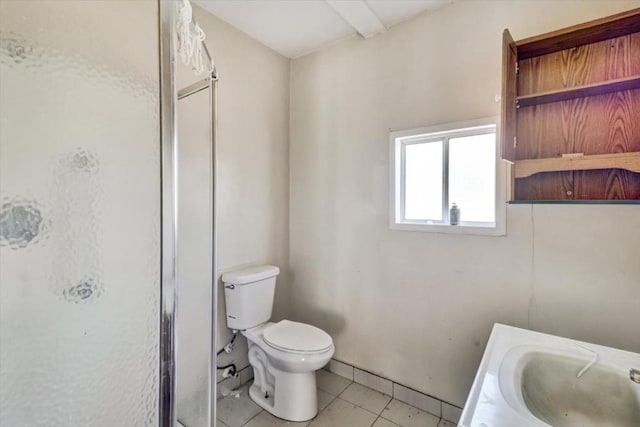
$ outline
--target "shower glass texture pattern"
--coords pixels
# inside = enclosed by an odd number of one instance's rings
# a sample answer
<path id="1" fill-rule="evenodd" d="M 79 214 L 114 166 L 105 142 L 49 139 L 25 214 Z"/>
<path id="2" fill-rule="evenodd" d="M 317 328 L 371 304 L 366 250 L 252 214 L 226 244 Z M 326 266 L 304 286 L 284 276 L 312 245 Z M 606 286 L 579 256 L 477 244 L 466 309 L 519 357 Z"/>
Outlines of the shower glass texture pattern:
<path id="1" fill-rule="evenodd" d="M 0 426 L 158 426 L 161 191 L 159 92 L 158 1 L 21 1 L 1 0 L 0 11 Z"/>
<path id="2" fill-rule="evenodd" d="M 177 105 L 178 143 L 177 151 L 178 225 L 177 277 L 179 292 L 177 304 L 177 322 L 178 326 L 176 372 L 176 408 L 178 420 L 188 427 L 211 426 L 211 391 L 212 373 L 210 367 L 212 323 L 211 314 L 212 293 L 216 288 L 213 284 L 213 258 L 212 247 L 213 225 L 213 201 L 211 121 L 211 90 L 204 90 L 179 100 Z"/>

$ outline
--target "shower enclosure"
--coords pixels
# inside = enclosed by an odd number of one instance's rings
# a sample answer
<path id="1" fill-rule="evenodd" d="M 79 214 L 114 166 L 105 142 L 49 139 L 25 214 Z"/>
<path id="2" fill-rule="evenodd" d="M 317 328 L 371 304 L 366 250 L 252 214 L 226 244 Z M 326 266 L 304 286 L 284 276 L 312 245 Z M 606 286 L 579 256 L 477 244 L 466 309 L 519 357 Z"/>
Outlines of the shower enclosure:
<path id="1" fill-rule="evenodd" d="M 215 72 L 203 79 L 195 76 L 187 67 L 179 66 L 180 76 L 189 75 L 187 80 L 200 79 L 178 90 L 177 113 L 178 144 L 177 148 L 178 202 L 178 217 L 177 226 L 178 234 L 177 267 L 178 292 L 177 309 L 177 367 L 176 409 L 178 421 L 187 427 L 209 426 L 215 418 L 215 328 L 212 307 L 217 307 L 215 279 L 216 273 L 215 249 L 211 243 L 211 236 L 215 235 L 214 202 L 215 146 L 213 142 L 213 131 L 215 124 L 216 77 Z M 186 78 L 177 78 L 179 83 Z"/>
<path id="2" fill-rule="evenodd" d="M 175 3 L 169 0 L 114 1 L 106 0 L 1 0 L 0 9 L 0 426 L 172 426 L 176 419 L 176 329 L 176 302 L 180 297 L 179 287 L 191 285 L 178 281 L 178 251 L 182 244 L 178 232 L 180 171 L 177 167 L 179 148 L 176 126 L 177 93 L 173 79 Z M 200 247 L 206 248 L 210 263 L 199 286 L 209 289 L 207 311 L 200 316 L 208 321 L 208 349 L 213 341 L 211 322 L 213 310 L 213 194 L 209 195 L 207 226 L 200 230 Z M 213 425 L 215 381 L 211 381 L 211 358 L 210 351 L 199 374 L 205 378 L 199 385 L 205 395 L 197 425 Z M 208 180 L 202 185 L 212 191 L 212 169 L 206 174 L 190 178 Z M 210 145 L 209 163 L 201 167 L 213 168 L 213 149 Z"/>

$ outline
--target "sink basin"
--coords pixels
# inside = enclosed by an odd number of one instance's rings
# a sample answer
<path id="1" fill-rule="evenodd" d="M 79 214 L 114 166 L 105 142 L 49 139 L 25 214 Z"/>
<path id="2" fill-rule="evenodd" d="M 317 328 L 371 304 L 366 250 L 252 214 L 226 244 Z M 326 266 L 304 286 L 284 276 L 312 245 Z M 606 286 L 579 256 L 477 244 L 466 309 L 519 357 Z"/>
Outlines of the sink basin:
<path id="1" fill-rule="evenodd" d="M 640 354 L 622 350 L 503 325 L 495 324 L 482 360 L 458 425 L 462 427 L 640 427 L 640 384 L 630 379 L 630 369 L 640 370 Z"/>
<path id="2" fill-rule="evenodd" d="M 618 371 L 610 367 L 597 364 L 591 367 L 578 379 L 576 374 L 586 366 L 585 361 L 576 358 L 533 351 L 529 356 L 522 369 L 521 390 L 524 403 L 531 413 L 541 420 L 555 427 L 596 426 L 602 427 L 627 426 L 640 426 L 640 401 L 632 388 L 632 382 Z"/>

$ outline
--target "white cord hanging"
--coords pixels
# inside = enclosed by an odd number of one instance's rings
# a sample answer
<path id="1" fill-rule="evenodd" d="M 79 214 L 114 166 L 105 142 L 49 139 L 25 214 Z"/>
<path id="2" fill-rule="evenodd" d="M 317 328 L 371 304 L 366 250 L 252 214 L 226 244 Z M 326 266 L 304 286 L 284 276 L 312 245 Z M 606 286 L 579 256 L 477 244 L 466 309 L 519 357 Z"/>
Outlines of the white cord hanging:
<path id="1" fill-rule="evenodd" d="M 178 16 L 176 30 L 177 30 L 178 52 L 182 60 L 185 65 L 191 65 L 196 74 L 200 74 L 204 72 L 212 73 L 215 68 L 213 59 L 209 60 L 204 52 L 203 45 L 206 36 L 204 32 L 200 27 L 193 19 L 192 7 L 189 0 L 183 0 L 178 5 Z"/>

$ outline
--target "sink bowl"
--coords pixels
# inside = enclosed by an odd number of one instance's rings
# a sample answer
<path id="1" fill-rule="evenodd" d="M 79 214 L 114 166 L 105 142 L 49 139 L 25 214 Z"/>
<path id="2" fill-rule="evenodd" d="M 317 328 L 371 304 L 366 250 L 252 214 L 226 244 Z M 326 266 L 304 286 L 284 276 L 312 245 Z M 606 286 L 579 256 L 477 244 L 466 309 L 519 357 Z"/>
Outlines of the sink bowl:
<path id="1" fill-rule="evenodd" d="M 502 325 L 496 324 L 491 336 L 459 423 L 461 427 L 640 427 L 640 385 L 630 379 L 630 369 L 640 369 L 640 354 Z"/>
<path id="2" fill-rule="evenodd" d="M 640 400 L 632 387 L 633 383 L 618 370 L 611 367 L 598 364 L 593 365 L 578 379 L 577 374 L 589 363 L 577 358 L 539 352 L 533 352 L 528 355 L 521 372 L 521 392 L 524 403 L 531 413 L 541 420 L 555 427 L 594 426 L 604 427 L 625 426 L 640 426 Z"/>

